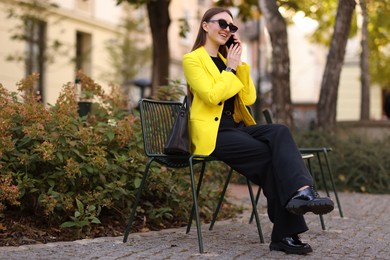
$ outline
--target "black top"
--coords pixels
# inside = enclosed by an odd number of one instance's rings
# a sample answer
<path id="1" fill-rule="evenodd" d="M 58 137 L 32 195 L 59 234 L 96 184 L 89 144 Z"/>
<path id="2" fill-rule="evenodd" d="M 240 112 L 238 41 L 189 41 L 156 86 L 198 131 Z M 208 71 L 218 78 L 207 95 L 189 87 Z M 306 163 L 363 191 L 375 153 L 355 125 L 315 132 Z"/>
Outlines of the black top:
<path id="1" fill-rule="evenodd" d="M 224 102 L 224 106 L 221 120 L 220 127 L 236 127 L 236 124 L 233 119 L 234 107 L 234 105 L 235 95 Z M 220 72 L 221 72 L 226 69 L 226 65 L 220 57 L 211 57 L 215 64 L 218 68 Z"/>

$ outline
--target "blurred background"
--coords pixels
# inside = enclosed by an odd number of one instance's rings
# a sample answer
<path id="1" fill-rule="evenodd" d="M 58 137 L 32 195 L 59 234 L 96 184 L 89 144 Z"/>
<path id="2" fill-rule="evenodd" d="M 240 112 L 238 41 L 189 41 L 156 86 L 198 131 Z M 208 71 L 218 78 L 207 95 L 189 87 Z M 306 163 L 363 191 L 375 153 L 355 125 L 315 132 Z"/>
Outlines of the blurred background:
<path id="1" fill-rule="evenodd" d="M 77 89 L 76 71 L 81 70 L 105 87 L 111 84 L 120 85 L 127 100 L 124 109 L 132 110 L 140 98 L 153 96 L 159 86 L 167 85 L 172 79 L 185 85 L 181 62 L 182 55 L 190 51 L 196 36 L 201 17 L 208 8 L 215 5 L 225 6 L 233 12 L 244 49 L 243 60 L 252 66 L 252 78 L 258 90 L 258 100 L 253 109 L 256 119 L 260 121 L 260 110 L 270 107 L 277 119 L 298 129 L 310 129 L 317 124 L 326 128 L 336 122 L 367 121 L 387 121 L 390 111 L 386 111 L 390 76 L 387 69 L 390 63 L 389 30 L 390 24 L 386 17 L 389 13 L 388 0 L 366 1 L 307 0 L 303 1 L 264 1 L 160 0 L 156 1 L 104 0 L 23 0 L 0 0 L 0 83 L 9 90 L 16 91 L 18 81 L 32 73 L 39 73 L 40 79 L 35 88 L 45 104 L 54 104 L 64 84 L 74 82 Z M 320 116 L 329 116 L 321 121 Z"/>

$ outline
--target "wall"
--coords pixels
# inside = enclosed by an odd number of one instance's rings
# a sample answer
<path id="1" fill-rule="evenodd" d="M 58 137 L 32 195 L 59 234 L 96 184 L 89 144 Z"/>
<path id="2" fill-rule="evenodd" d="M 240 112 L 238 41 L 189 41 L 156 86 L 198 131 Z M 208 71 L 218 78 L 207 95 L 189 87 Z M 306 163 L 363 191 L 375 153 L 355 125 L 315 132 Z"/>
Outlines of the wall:
<path id="1" fill-rule="evenodd" d="M 90 75 L 93 79 L 98 79 L 100 74 L 111 69 L 108 62 L 108 55 L 105 49 L 106 42 L 117 37 L 118 30 L 117 23 L 118 25 L 122 8 L 111 4 L 107 4 L 107 2 L 113 3 L 116 1 L 97 0 L 89 2 L 90 6 L 85 9 L 77 9 L 77 1 L 63 1 L 55 0 L 60 4 L 60 8 L 53 10 L 52 14 L 41 18 L 47 22 L 47 35 L 48 43 L 58 39 L 64 46 L 62 49 L 65 53 L 54 55 L 54 62 L 46 65 L 45 90 L 45 98 L 44 102 L 53 104 L 56 100 L 64 84 L 68 82 L 74 82 L 75 76 L 75 64 L 72 62 L 75 57 L 76 32 L 79 31 L 91 34 L 92 38 L 91 60 L 92 64 Z M 0 82 L 11 91 L 16 91 L 16 83 L 24 77 L 24 63 L 6 62 L 5 58 L 8 54 L 18 52 L 23 53 L 25 46 L 23 42 L 10 40 L 10 31 L 14 28 L 18 21 L 6 18 L 6 6 L 1 1 L 0 6 L 0 33 L 2 36 L 0 39 L 0 46 L 2 46 L 0 53 Z M 103 86 L 107 83 L 103 81 L 99 81 Z M 7 1 L 11 3 L 16 1 Z"/>

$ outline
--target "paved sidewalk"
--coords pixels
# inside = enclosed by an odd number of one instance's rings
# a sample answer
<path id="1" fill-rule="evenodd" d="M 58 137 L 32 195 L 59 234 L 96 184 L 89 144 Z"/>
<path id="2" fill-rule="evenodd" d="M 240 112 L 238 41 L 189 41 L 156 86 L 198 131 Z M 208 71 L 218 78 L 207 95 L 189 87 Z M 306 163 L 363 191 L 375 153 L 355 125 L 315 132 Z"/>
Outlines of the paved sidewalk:
<path id="1" fill-rule="evenodd" d="M 102 238 L 69 242 L 63 242 L 15 247 L 0 247 L 0 259 L 30 259 L 122 259 L 280 259 L 390 259 L 390 195 L 372 195 L 353 193 L 339 193 L 345 218 L 340 218 L 337 208 L 331 213 L 324 216 L 325 223 L 327 230 L 322 231 L 318 215 L 307 214 L 306 218 L 310 230 L 301 236 L 303 241 L 309 241 L 314 252 L 306 256 L 287 255 L 281 252 L 269 251 L 271 226 L 264 205 L 264 196 L 260 204 L 260 217 L 266 244 L 260 244 L 259 238 L 255 224 L 248 224 L 250 209 L 246 211 L 236 219 L 216 222 L 213 231 L 208 231 L 208 224 L 202 225 L 203 240 L 206 253 L 201 255 L 198 251 L 196 228 L 192 228 L 191 234 L 185 234 L 185 228 L 171 229 L 155 232 L 130 234 L 127 244 L 122 243 L 122 237 Z M 230 184 L 230 191 L 236 202 L 244 205 L 249 209 L 249 201 L 246 187 Z"/>

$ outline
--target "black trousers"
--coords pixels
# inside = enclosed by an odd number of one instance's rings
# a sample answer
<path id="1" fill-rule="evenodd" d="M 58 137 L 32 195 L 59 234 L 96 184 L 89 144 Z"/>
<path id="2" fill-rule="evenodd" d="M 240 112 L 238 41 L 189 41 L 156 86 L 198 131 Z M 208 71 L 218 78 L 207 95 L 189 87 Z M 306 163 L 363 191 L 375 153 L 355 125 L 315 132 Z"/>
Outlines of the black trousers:
<path id="1" fill-rule="evenodd" d="M 272 241 L 278 241 L 283 238 L 289 236 L 302 233 L 308 230 L 306 223 L 303 216 L 292 214 L 285 209 L 285 206 L 288 201 L 298 189 L 306 185 L 313 185 L 313 180 L 304 163 L 290 131 L 286 126 L 278 124 L 266 124 L 246 127 L 230 128 L 220 128 L 218 135 L 215 149 L 212 154 L 230 166 L 236 171 L 246 177 L 251 181 L 261 187 L 267 200 L 269 218 L 273 224 L 273 228 L 271 238 Z"/>

